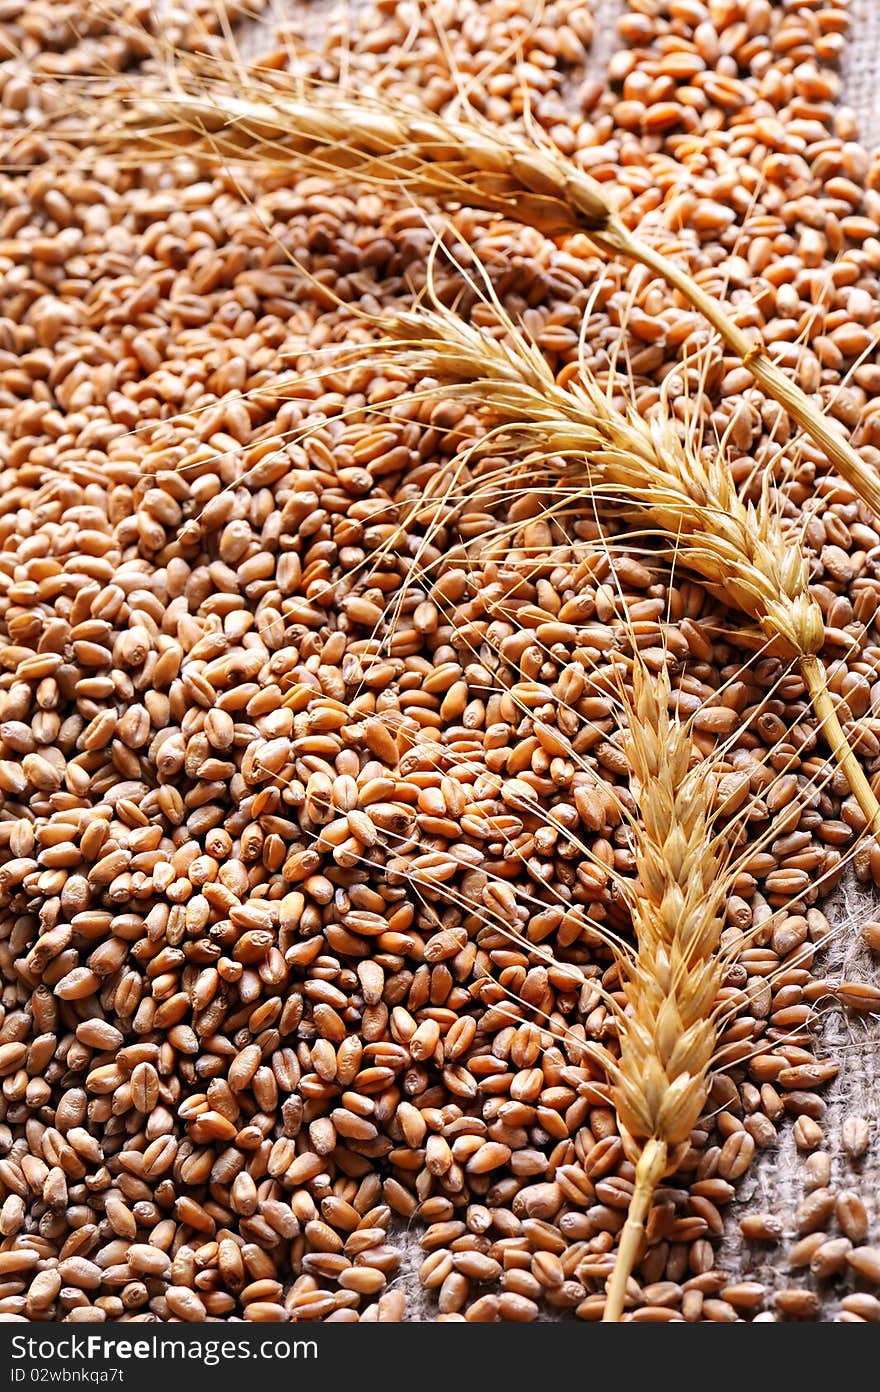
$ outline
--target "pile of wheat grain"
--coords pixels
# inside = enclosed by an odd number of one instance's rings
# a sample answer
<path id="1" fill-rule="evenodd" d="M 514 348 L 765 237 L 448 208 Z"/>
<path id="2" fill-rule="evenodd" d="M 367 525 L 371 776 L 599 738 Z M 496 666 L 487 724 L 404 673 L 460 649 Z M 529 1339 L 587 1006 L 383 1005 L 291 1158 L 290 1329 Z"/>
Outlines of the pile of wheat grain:
<path id="1" fill-rule="evenodd" d="M 616 510 L 557 496 L 558 470 L 515 467 L 479 400 L 449 394 L 428 368 L 365 348 L 355 366 L 332 355 L 374 337 L 373 318 L 406 314 L 426 284 L 477 331 L 499 335 L 497 313 L 458 270 L 478 255 L 510 320 L 522 325 L 566 390 L 582 368 L 603 389 L 625 377 L 632 410 L 693 450 L 695 412 L 744 501 L 802 542 L 823 648 L 832 712 L 869 779 L 879 761 L 876 521 L 846 475 L 765 395 L 739 360 L 667 283 L 510 204 L 433 212 L 383 186 L 288 170 L 71 150 L 59 76 L 139 59 L 126 16 L 60 66 L 46 6 L 26 5 L 19 38 L 40 50 L 34 78 L 3 57 L 3 127 L 18 165 L 0 176 L 0 423 L 4 444 L 0 617 L 0 962 L 4 983 L 0 1029 L 0 1315 L 28 1319 L 407 1319 L 397 1228 L 418 1231 L 429 1316 L 449 1320 L 601 1319 L 614 1269 L 634 1277 L 614 1294 L 634 1320 L 815 1317 L 833 1278 L 840 1319 L 878 1318 L 880 1267 L 856 1173 L 833 1189 L 821 1087 L 839 1066 L 815 1054 L 814 1024 L 830 999 L 818 948 L 830 930 L 818 904 L 851 856 L 863 877 L 878 877 L 880 858 L 787 649 L 764 649 L 756 613 L 692 555 L 687 570 Z M 843 11 L 680 1 L 627 15 L 607 94 L 588 81 L 566 100 L 592 34 L 586 6 L 559 0 L 534 27 L 524 6 L 447 2 L 432 15 L 388 4 L 363 15 L 349 45 L 335 22 L 317 58 L 285 36 L 270 67 L 329 83 L 353 73 L 393 96 L 448 115 L 460 89 L 494 127 L 524 114 L 614 200 L 620 224 L 666 252 L 827 411 L 865 478 L 876 468 L 880 235 L 874 167 L 833 98 Z M 679 798 L 704 760 L 737 873 L 702 925 L 712 1029 L 683 1065 L 668 1017 L 637 981 L 662 979 L 670 951 L 700 964 L 671 932 L 652 939 L 648 912 L 676 899 L 687 856 L 649 797 L 657 765 L 638 765 L 635 731 L 662 728 Z M 799 1243 L 769 1214 L 744 1212 L 740 1227 L 757 1254 L 784 1237 L 787 1257 L 733 1280 L 715 1260 L 737 1183 L 790 1118 L 805 1158 Z M 641 1060 L 637 995 L 651 1046 L 702 1113 L 685 1137 L 622 1087 L 614 1060 Z M 616 1264 L 640 1152 L 669 1151 L 641 1180 L 656 1200 Z M 640 666 L 671 686 L 672 720 L 630 696 Z M 840 1144 L 854 1165 L 874 1139 L 866 1120 L 852 1116 Z M 528 173 L 542 210 L 557 196 L 543 155 Z M 40 109 L 59 118 L 57 132 L 20 130 Z M 841 993 L 857 1009 L 877 1005 L 868 983 Z M 710 822 L 690 826 L 695 846 L 712 841 Z M 432 256 L 440 232 L 454 260 Z"/>

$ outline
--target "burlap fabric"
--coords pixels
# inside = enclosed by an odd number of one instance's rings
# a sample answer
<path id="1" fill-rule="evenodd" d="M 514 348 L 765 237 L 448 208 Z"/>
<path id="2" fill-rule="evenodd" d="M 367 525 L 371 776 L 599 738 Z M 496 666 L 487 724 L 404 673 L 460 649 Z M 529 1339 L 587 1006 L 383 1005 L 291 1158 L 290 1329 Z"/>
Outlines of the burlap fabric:
<path id="1" fill-rule="evenodd" d="M 856 113 L 861 141 L 867 146 L 874 149 L 880 142 L 880 0 L 850 0 L 852 20 L 843 69 L 843 99 Z"/>

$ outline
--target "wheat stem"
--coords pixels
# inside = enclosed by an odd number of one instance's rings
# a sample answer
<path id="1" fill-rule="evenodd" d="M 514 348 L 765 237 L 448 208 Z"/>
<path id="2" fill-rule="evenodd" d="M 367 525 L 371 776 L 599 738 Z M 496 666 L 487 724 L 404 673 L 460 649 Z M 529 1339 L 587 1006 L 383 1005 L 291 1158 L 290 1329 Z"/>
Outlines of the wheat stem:
<path id="1" fill-rule="evenodd" d="M 868 830 L 875 834 L 880 833 L 880 805 L 867 777 L 849 744 L 828 689 L 825 667 L 817 655 L 804 655 L 799 660 L 799 669 L 827 743 L 846 776 L 850 788 L 868 823 Z"/>
<path id="2" fill-rule="evenodd" d="M 668 1153 L 665 1142 L 654 1139 L 647 1142 L 636 1166 L 635 1187 L 621 1235 L 615 1265 L 608 1288 L 603 1318 L 603 1322 L 619 1322 L 623 1313 L 627 1285 L 637 1260 L 643 1236 L 645 1224 L 657 1187 L 667 1173 Z"/>

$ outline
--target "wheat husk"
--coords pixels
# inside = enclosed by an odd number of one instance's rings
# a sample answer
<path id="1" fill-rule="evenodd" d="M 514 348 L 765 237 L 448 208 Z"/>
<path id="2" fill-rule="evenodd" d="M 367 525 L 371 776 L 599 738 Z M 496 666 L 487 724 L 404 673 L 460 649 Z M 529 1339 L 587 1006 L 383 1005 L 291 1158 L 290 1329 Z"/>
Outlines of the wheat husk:
<path id="1" fill-rule="evenodd" d="M 171 69 L 167 87 L 152 88 L 121 79 L 112 84 L 110 102 L 94 102 L 84 141 L 98 149 L 137 162 L 178 149 L 224 164 L 245 161 L 274 169 L 344 176 L 430 200 L 441 206 L 471 205 L 535 228 L 552 239 L 583 232 L 605 253 L 638 262 L 662 278 L 708 321 L 764 390 L 801 426 L 876 517 L 880 517 L 880 476 L 834 427 L 826 414 L 773 362 L 764 346 L 739 328 L 721 302 L 705 291 L 685 268 L 627 227 L 607 186 L 591 178 L 548 143 L 540 147 L 511 131 L 500 131 L 475 116 L 464 121 L 297 78 L 268 73 L 263 81 L 236 65 L 217 63 L 203 72 L 179 65 Z"/>

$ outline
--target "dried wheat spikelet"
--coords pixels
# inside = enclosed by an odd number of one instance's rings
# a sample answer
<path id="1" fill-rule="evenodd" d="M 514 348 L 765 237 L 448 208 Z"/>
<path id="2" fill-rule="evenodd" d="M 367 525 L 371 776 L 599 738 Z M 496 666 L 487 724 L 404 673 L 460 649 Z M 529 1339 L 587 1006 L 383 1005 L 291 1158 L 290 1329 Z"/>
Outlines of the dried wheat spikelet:
<path id="1" fill-rule="evenodd" d="M 627 228 L 607 190 L 549 144 L 540 146 L 517 134 L 500 131 L 475 116 L 464 121 L 285 75 L 245 71 L 243 65 L 219 61 L 199 69 L 195 58 L 171 67 L 166 86 L 115 78 L 106 102 L 81 100 L 88 118 L 86 132 L 66 131 L 72 138 L 136 162 L 177 150 L 221 162 L 243 162 L 328 176 L 340 175 L 448 205 L 477 207 L 533 227 L 552 238 L 585 232 L 603 252 L 638 262 L 662 278 L 702 314 L 756 380 L 806 432 L 875 515 L 880 518 L 880 476 L 836 429 L 822 410 L 772 360 L 764 347 L 740 328 L 720 302 L 705 290 L 682 266 Z"/>
<path id="2" fill-rule="evenodd" d="M 706 794 L 706 760 L 691 768 L 692 745 L 686 727 L 669 716 L 670 682 L 665 670 L 655 677 L 636 662 L 624 746 L 639 817 L 631 823 L 637 882 L 623 882 L 636 940 L 636 957 L 622 960 L 621 971 L 629 1011 L 619 1021 L 620 1057 L 607 1065 L 614 1084 L 614 1100 L 627 1151 L 636 1164 L 635 1185 L 607 1297 L 604 1319 L 612 1322 L 621 1318 L 628 1280 L 637 1258 L 645 1222 L 657 1185 L 677 1167 L 706 1102 L 709 1072 L 719 1039 L 716 1001 L 727 963 L 719 951 L 727 897 L 735 874 L 724 839 L 715 834 Z"/>
<path id="3" fill-rule="evenodd" d="M 722 448 L 707 459 L 688 436 L 683 442 L 663 408 L 649 421 L 630 406 L 621 411 L 585 370 L 565 384 L 558 383 L 542 354 L 507 320 L 504 342 L 468 324 L 453 310 L 420 310 L 380 321 L 397 363 L 434 378 L 479 404 L 496 427 L 491 446 L 540 451 L 542 458 L 563 459 L 584 470 L 564 496 L 567 507 L 575 500 L 604 499 L 630 522 L 660 534 L 680 563 L 700 578 L 714 596 L 755 620 L 770 650 L 796 662 L 829 747 L 842 768 L 871 832 L 880 830 L 880 804 L 847 739 L 829 691 L 820 652 L 824 638 L 823 614 L 809 590 L 807 563 L 797 536 L 786 531 L 765 490 L 756 505 L 741 501 Z"/>

